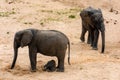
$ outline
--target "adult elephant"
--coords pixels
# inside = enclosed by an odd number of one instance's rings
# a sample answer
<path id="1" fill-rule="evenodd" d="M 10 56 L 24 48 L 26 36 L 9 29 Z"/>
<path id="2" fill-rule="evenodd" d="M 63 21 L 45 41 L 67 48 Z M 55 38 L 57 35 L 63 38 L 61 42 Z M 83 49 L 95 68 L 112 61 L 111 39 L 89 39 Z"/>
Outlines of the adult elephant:
<path id="1" fill-rule="evenodd" d="M 14 57 L 13 62 L 11 66 L 11 69 L 13 69 L 15 65 L 18 53 L 18 48 L 21 47 L 23 48 L 24 46 L 28 46 L 29 50 L 29 55 L 31 66 L 31 71 L 36 71 L 36 63 L 37 63 L 36 61 L 37 53 L 39 53 L 49 56 L 56 56 L 58 60 L 58 64 L 57 69 L 58 72 L 63 72 L 64 70 L 64 60 L 67 47 L 68 44 L 68 63 L 70 64 L 69 60 L 70 58 L 70 43 L 68 38 L 67 37 L 67 36 L 60 32 L 55 30 L 45 30 L 29 29 L 24 29 L 26 30 L 22 30 L 16 33 L 14 39 Z"/>
<path id="2" fill-rule="evenodd" d="M 82 30 L 81 37 L 80 38 L 83 43 L 85 40 L 84 36 L 85 38 L 85 34 L 88 30 L 88 39 L 87 43 L 90 43 L 93 49 L 95 50 L 99 49 L 97 47 L 99 35 L 99 30 L 101 32 L 102 40 L 102 48 L 101 53 L 104 53 L 105 43 L 105 30 L 104 21 L 102 13 L 102 12 L 99 8 L 98 10 L 91 7 L 89 7 L 87 8 L 82 10 L 80 14 L 82 22 Z"/>

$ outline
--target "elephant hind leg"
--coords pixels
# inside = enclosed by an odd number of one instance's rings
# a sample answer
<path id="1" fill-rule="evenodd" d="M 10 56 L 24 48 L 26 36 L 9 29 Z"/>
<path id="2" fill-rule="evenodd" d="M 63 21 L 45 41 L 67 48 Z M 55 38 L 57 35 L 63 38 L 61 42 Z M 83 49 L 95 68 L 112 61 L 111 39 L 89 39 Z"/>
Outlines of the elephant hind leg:
<path id="1" fill-rule="evenodd" d="M 57 72 L 64 72 L 64 61 L 65 55 L 65 51 L 60 51 L 58 54 L 57 58 L 58 60 Z"/>
<path id="2" fill-rule="evenodd" d="M 58 60 L 57 72 L 64 72 L 64 60 L 61 58 L 59 59 Z"/>

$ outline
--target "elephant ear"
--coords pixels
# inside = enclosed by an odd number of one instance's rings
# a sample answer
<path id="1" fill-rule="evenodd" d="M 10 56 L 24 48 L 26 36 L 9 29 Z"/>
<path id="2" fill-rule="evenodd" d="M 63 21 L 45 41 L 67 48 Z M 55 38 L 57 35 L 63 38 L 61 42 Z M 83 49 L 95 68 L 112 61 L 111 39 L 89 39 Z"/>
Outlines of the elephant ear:
<path id="1" fill-rule="evenodd" d="M 30 30 L 27 30 L 23 31 L 23 34 L 21 40 L 21 47 L 27 46 L 31 41 L 33 36 L 32 32 Z"/>

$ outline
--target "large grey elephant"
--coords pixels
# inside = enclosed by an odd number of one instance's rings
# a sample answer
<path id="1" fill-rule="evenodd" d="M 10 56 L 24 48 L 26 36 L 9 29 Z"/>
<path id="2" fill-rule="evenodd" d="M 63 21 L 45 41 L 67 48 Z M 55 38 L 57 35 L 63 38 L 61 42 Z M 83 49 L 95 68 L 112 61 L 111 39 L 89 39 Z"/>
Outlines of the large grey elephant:
<path id="1" fill-rule="evenodd" d="M 57 69 L 58 72 L 64 72 L 64 63 L 65 55 L 67 47 L 68 44 L 68 62 L 70 65 L 70 44 L 69 40 L 66 35 L 58 31 L 54 30 L 45 30 L 29 29 L 24 29 L 26 30 L 22 30 L 16 33 L 14 39 L 14 57 L 13 62 L 11 66 L 11 69 L 13 69 L 15 65 L 18 53 L 18 48 L 21 47 L 28 46 L 29 50 L 29 55 L 31 66 L 31 71 L 36 71 L 36 63 L 37 63 L 36 61 L 37 53 L 39 53 L 49 56 L 56 56 L 58 60 L 58 64 Z"/>
<path id="2" fill-rule="evenodd" d="M 99 30 L 101 32 L 102 40 L 102 48 L 101 53 L 104 53 L 105 43 L 105 29 L 103 15 L 101 10 L 99 9 L 95 9 L 91 7 L 89 7 L 87 8 L 82 10 L 80 14 L 82 22 L 82 30 L 81 37 L 80 38 L 83 43 L 85 40 L 85 34 L 88 30 L 88 39 L 87 43 L 90 43 L 93 49 L 96 50 L 98 49 L 97 45 L 98 46 Z"/>

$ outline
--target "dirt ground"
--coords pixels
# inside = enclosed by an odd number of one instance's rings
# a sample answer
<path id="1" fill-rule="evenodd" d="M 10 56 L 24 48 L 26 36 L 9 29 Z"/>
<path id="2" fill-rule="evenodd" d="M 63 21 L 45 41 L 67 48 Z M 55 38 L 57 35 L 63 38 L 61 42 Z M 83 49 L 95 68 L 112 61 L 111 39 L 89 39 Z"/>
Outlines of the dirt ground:
<path id="1" fill-rule="evenodd" d="M 120 5 L 119 0 L 66 0 L 0 0 L 0 54 L 0 80 L 54 80 L 120 80 L 120 25 Z M 68 55 L 66 51 L 65 66 L 65 72 L 46 72 L 42 71 L 42 66 L 52 59 L 57 60 L 55 57 L 50 57 L 39 54 L 38 53 L 37 60 L 37 72 L 32 73 L 31 71 L 30 73 L 30 66 L 28 53 L 28 49 L 27 47 L 23 48 L 20 48 L 19 51 L 18 57 L 15 68 L 13 70 L 9 69 L 13 59 L 13 40 L 15 32 L 19 31 L 20 30 L 26 29 L 29 28 L 34 28 L 42 30 L 58 30 L 66 34 L 70 40 L 71 44 L 71 60 L 70 58 L 71 65 L 68 65 L 67 60 Z M 91 6 L 95 8 L 99 8 L 102 10 L 105 21 L 104 20 L 106 31 L 105 30 L 106 36 L 106 42 L 105 53 L 103 54 L 100 53 L 101 49 L 101 36 L 99 36 L 99 47 L 97 51 L 91 49 L 90 45 L 81 42 L 79 38 L 81 33 L 81 20 L 79 16 L 80 11 L 84 8 L 89 7 L 87 6 Z M 111 7 L 112 8 L 113 8 L 112 12 L 110 12 Z"/>

